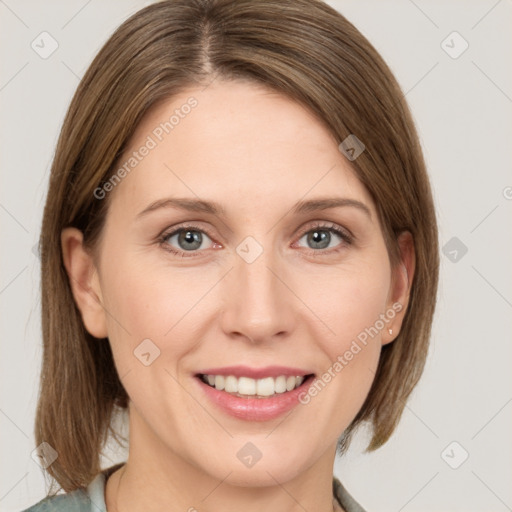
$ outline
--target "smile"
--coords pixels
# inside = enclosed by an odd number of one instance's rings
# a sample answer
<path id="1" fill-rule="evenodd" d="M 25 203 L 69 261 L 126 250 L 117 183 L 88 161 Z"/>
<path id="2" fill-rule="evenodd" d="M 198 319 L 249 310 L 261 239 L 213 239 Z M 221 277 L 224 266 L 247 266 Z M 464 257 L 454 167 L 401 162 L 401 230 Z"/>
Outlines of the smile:
<path id="1" fill-rule="evenodd" d="M 299 368 L 292 368 L 280 366 L 275 366 L 258 369 L 244 366 L 232 366 L 230 367 L 205 369 L 195 375 L 195 380 L 199 385 L 204 396 L 216 409 L 233 417 L 247 421 L 267 421 L 277 418 L 300 404 L 299 398 L 302 393 L 306 392 L 314 380 L 315 374 Z"/>
<path id="2" fill-rule="evenodd" d="M 304 381 L 305 376 L 289 376 L 281 375 L 277 377 L 269 377 L 258 379 L 243 376 L 238 378 L 233 375 L 226 376 L 222 375 L 208 375 L 202 374 L 201 379 L 210 386 L 219 391 L 224 391 L 239 397 L 246 398 L 266 398 L 274 395 L 291 391 L 299 387 Z"/>

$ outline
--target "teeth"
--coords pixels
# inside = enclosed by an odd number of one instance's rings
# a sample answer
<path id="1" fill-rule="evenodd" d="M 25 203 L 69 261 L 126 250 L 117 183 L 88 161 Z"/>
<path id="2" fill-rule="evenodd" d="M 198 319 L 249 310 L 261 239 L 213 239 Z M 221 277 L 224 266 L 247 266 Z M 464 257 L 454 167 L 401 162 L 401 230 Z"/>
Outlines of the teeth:
<path id="1" fill-rule="evenodd" d="M 286 382 L 287 380 L 285 376 L 280 376 L 275 379 L 275 392 L 277 393 L 281 393 L 286 392 L 287 388 L 286 386 Z"/>
<path id="2" fill-rule="evenodd" d="M 236 391 L 241 394 L 248 395 L 255 395 L 257 386 L 256 385 L 256 380 L 251 378 L 241 377 L 237 382 L 238 388 Z M 235 381 L 237 380 L 233 377 Z"/>
<path id="3" fill-rule="evenodd" d="M 233 393 L 237 393 L 238 391 L 238 380 L 233 376 L 228 376 L 225 378 L 224 389 L 227 392 Z"/>
<path id="4" fill-rule="evenodd" d="M 215 388 L 218 390 L 223 390 L 225 385 L 225 381 L 224 376 L 219 375 L 215 375 L 217 376 L 214 376 L 215 382 L 214 380 Z"/>
<path id="5" fill-rule="evenodd" d="M 256 387 L 257 395 L 262 396 L 272 396 L 275 392 L 275 380 L 271 377 L 261 379 L 256 380 Z"/>
<path id="6" fill-rule="evenodd" d="M 287 378 L 286 383 L 286 387 L 287 391 L 290 391 L 295 388 L 296 381 L 295 377 L 291 376 Z"/>
<path id="7" fill-rule="evenodd" d="M 202 375 L 202 380 L 206 383 L 220 391 L 224 390 L 229 393 L 246 396 L 267 397 L 292 390 L 300 386 L 304 380 L 304 376 L 279 376 L 275 378 L 271 377 L 260 379 L 255 379 L 247 377 L 241 377 L 217 375 Z"/>

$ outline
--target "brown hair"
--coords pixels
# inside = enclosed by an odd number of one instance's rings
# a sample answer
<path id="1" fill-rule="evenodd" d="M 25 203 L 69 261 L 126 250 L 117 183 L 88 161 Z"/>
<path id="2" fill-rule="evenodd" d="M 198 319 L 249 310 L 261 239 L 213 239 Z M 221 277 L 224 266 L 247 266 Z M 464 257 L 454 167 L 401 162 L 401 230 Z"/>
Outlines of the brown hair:
<path id="1" fill-rule="evenodd" d="M 419 142 L 405 98 L 387 65 L 365 37 L 336 10 L 317 0 L 167 0 L 145 7 L 122 24 L 101 49 L 81 81 L 64 120 L 53 163 L 41 234 L 43 360 L 35 430 L 36 443 L 48 442 L 59 456 L 46 470 L 66 492 L 87 485 L 100 470 L 100 455 L 111 433 L 117 439 L 112 423 L 116 411 L 126 410 L 128 398 L 116 372 L 108 340 L 99 341 L 85 330 L 63 263 L 60 240 L 61 230 L 70 225 L 82 230 L 87 244 L 92 248 L 99 238 L 108 208 L 108 198 L 98 201 L 93 192 L 107 182 L 141 119 L 150 108 L 193 85 L 207 84 L 216 78 L 253 80 L 288 96 L 310 109 L 339 142 L 354 133 L 367 148 L 351 165 L 374 199 L 392 264 L 398 261 L 397 235 L 407 229 L 413 236 L 416 254 L 416 268 L 407 312 L 397 339 L 383 347 L 376 376 L 365 403 L 339 442 L 344 450 L 354 429 L 365 420 L 372 426 L 372 437 L 367 450 L 374 450 L 387 441 L 398 423 L 407 399 L 421 375 L 426 358 L 436 300 L 439 261 L 436 218 L 431 191 Z"/>

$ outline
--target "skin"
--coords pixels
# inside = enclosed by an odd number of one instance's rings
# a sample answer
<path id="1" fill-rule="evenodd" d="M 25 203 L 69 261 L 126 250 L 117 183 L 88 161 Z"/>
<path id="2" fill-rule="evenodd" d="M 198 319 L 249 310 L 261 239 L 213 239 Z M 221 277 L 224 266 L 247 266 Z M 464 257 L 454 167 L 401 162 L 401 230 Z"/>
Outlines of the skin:
<path id="1" fill-rule="evenodd" d="M 81 233 L 73 227 L 62 231 L 63 255 L 75 298 L 88 332 L 99 338 L 108 337 L 120 377 L 130 397 L 130 444 L 127 464 L 108 479 L 105 498 L 109 512 L 145 510 L 258 511 L 332 510 L 332 473 L 337 439 L 359 411 L 372 384 L 382 345 L 393 341 L 400 330 L 414 272 L 414 249 L 408 232 L 399 238 L 403 262 L 392 269 L 374 204 L 330 133 L 312 114 L 295 102 L 255 84 L 217 80 L 204 90 L 192 88 L 151 110 L 138 127 L 126 155 L 140 147 L 152 131 L 193 95 L 199 103 L 110 193 L 110 205 L 102 237 L 94 255 L 83 246 Z M 256 367 L 278 364 L 306 369 L 320 377 L 349 348 L 352 341 L 398 301 L 404 308 L 310 402 L 273 421 L 251 422 L 230 417 L 205 398 L 194 379 L 199 369 L 240 364 Z M 218 202 L 225 210 L 224 216 L 163 207 L 138 217 L 139 213 L 156 201 L 173 196 Z M 351 198 L 367 205 L 370 215 L 353 205 L 298 214 L 291 211 L 298 201 L 323 197 Z M 175 236 L 159 242 L 159 235 L 189 220 L 206 233 L 201 248 L 187 252 Z M 150 338 L 161 354 L 147 367 L 132 354 L 141 341 Z M 248 235 L 263 247 L 262 255 L 249 264 L 235 250 Z M 248 469 L 235 455 L 249 441 L 263 454 L 255 465 Z M 317 248 L 308 237 L 317 221 L 328 226 L 323 233 L 331 237 L 328 248 Z M 350 244 L 328 230 L 332 223 L 354 234 Z M 182 257 L 165 250 L 169 246 L 193 256 Z"/>

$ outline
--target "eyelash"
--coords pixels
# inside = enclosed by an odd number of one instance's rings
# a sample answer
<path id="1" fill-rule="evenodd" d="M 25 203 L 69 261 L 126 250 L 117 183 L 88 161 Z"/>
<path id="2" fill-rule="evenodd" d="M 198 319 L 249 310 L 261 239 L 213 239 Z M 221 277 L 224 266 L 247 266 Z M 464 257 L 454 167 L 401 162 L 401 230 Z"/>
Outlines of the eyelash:
<path id="1" fill-rule="evenodd" d="M 338 247 L 329 249 L 309 249 L 309 253 L 315 256 L 319 256 L 339 252 L 343 247 L 352 245 L 354 239 L 353 235 L 346 230 L 333 223 L 326 223 L 318 221 L 302 232 L 298 238 L 299 241 L 305 235 L 315 230 L 322 230 L 329 231 L 338 235 L 343 242 Z M 175 255 L 183 257 L 194 257 L 199 256 L 200 250 L 187 252 L 178 250 L 172 247 L 167 241 L 170 237 L 180 232 L 189 230 L 200 232 L 206 234 L 213 242 L 213 237 L 208 230 L 193 224 L 186 224 L 173 229 L 172 231 L 166 231 L 159 236 L 157 241 L 163 249 Z"/>

